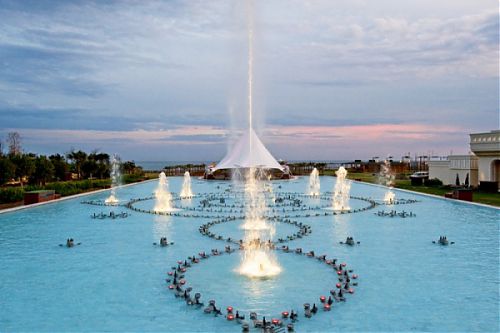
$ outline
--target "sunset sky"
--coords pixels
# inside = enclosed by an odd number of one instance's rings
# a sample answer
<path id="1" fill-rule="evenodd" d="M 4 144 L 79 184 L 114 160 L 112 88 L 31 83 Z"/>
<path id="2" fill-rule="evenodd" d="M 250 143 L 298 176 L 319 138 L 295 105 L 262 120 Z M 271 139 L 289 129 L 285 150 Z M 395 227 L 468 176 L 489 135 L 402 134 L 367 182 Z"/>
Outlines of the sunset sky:
<path id="1" fill-rule="evenodd" d="M 229 138 L 237 136 L 237 130 L 246 127 L 247 9 L 242 2 L 229 0 L 203 1 L 0 1 L 0 137 L 3 141 L 9 131 L 20 132 L 25 151 L 47 154 L 68 152 L 71 148 L 119 153 L 125 160 L 217 161 L 225 154 Z M 274 157 L 292 160 L 339 160 L 392 155 L 397 158 L 408 153 L 443 155 L 468 152 L 468 133 L 499 129 L 499 8 L 496 0 L 310 0 L 256 0 L 253 7 L 255 26 L 255 107 L 257 130 Z"/>

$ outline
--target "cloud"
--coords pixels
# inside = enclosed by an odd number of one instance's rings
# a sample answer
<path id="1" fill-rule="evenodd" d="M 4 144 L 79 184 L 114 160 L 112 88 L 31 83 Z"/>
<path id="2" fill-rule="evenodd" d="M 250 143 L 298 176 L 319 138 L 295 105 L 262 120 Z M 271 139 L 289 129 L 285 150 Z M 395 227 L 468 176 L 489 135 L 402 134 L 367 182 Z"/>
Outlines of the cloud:
<path id="1" fill-rule="evenodd" d="M 291 159 L 309 158 L 314 159 L 329 159 L 360 158 L 368 158 L 373 155 L 397 154 L 412 151 L 423 145 L 427 148 L 446 155 L 450 146 L 456 151 L 465 153 L 467 148 L 467 130 L 461 127 L 437 125 L 431 126 L 420 124 L 373 124 L 371 125 L 339 126 L 272 126 L 266 129 L 262 136 L 263 141 L 277 157 Z M 142 157 L 148 159 L 144 151 L 131 155 L 126 147 L 141 148 L 145 147 L 156 152 L 153 159 L 158 160 L 164 159 L 169 160 L 181 153 L 185 157 L 187 152 L 197 157 L 190 160 L 219 160 L 226 151 L 226 141 L 229 134 L 227 130 L 208 126 L 184 126 L 169 130 L 150 131 L 142 130 L 117 131 L 79 130 L 46 130 L 22 128 L 4 130 L 4 134 L 15 129 L 21 134 L 24 146 L 29 149 L 51 144 L 59 139 L 56 149 L 46 151 L 46 153 L 64 152 L 76 147 L 89 150 L 98 149 L 105 151 L 118 151 L 126 158 Z"/>
<path id="2" fill-rule="evenodd" d="M 227 134 L 226 127 L 246 127 L 246 50 L 245 13 L 240 3 L 225 0 L 211 1 L 174 1 L 103 2 L 95 1 L 2 1 L 0 12 L 0 130 L 15 129 L 25 132 L 33 149 L 57 149 L 70 145 L 95 146 L 101 143 L 134 155 L 157 154 L 139 145 L 167 146 L 177 153 L 176 144 L 188 154 L 209 156 L 207 144 L 220 154 L 218 146 Z M 289 154 L 322 154 L 321 149 L 327 142 L 329 154 L 349 154 L 356 149 L 361 152 L 375 141 L 380 147 L 402 140 L 416 149 L 431 145 L 464 143 L 468 131 L 488 130 L 498 119 L 498 4 L 487 0 L 445 0 L 437 2 L 429 0 L 397 2 L 386 0 L 325 1 L 279 0 L 256 3 L 255 84 L 255 118 L 267 123 L 269 145 L 285 146 L 291 139 L 299 142 Z M 461 130 L 459 134 L 448 132 L 449 127 Z M 228 103 L 233 111 L 228 115 Z"/>
<path id="3" fill-rule="evenodd" d="M 392 155 L 398 158 L 411 152 L 411 154 L 419 153 L 445 155 L 449 154 L 451 148 L 456 153 L 468 153 L 468 130 L 461 127 L 436 125 L 432 126 L 420 124 L 373 124 L 371 125 L 347 126 L 299 126 L 275 127 L 266 131 L 265 140 L 273 154 L 277 157 L 292 160 L 335 160 L 358 159 L 368 159 L 374 156 L 387 156 Z"/>
<path id="4" fill-rule="evenodd" d="M 137 115 L 133 114 L 117 115 L 111 115 L 103 114 L 102 110 L 96 110 L 84 108 L 41 108 L 35 105 L 13 105 L 0 102 L 0 120 L 1 128 L 14 128 L 19 127 L 36 129 L 91 130 L 127 131 L 140 129 L 150 131 L 162 130 L 191 125 L 222 127 L 225 125 L 223 115 L 219 114 L 208 115 L 200 114 L 195 111 L 189 111 L 189 113 L 181 112 L 174 117 L 166 117 L 159 115 Z"/>
<path id="5" fill-rule="evenodd" d="M 462 128 L 451 126 L 444 126 L 442 125 L 432 126 L 420 124 L 372 124 L 368 125 L 336 126 L 280 126 L 267 130 L 266 133 L 270 138 L 277 139 L 284 138 L 285 140 L 291 137 L 299 137 L 308 138 L 308 140 L 342 139 L 344 141 L 363 141 L 363 142 L 375 140 L 397 140 L 401 142 L 405 140 L 419 140 L 428 141 L 437 139 L 441 136 L 457 135 L 457 133 L 464 132 Z"/>
<path id="6" fill-rule="evenodd" d="M 351 16 L 343 17 L 336 16 L 328 19 L 316 12 L 310 15 L 317 14 L 319 19 L 315 20 L 305 17 L 307 28 L 297 31 L 295 46 L 286 50 L 292 57 L 292 62 L 315 77 L 311 82 L 330 82 L 325 76 L 335 73 L 336 78 L 333 82 L 352 82 L 352 74 L 359 73 L 356 79 L 366 78 L 370 81 L 380 81 L 407 78 L 408 76 L 429 78 L 444 75 L 457 74 L 471 77 L 498 77 L 498 11 L 447 19 L 429 18 L 410 19 L 394 17 L 378 17 L 366 19 Z"/>
<path id="7" fill-rule="evenodd" d="M 368 80 L 359 80 L 353 79 L 349 80 L 345 79 L 343 80 L 339 79 L 337 80 L 326 80 L 306 81 L 308 80 L 300 81 L 292 81 L 287 84 L 292 84 L 305 86 L 320 87 L 357 87 L 369 84 Z"/>
<path id="8" fill-rule="evenodd" d="M 183 143 L 188 144 L 195 140 L 199 143 L 207 143 L 206 139 L 210 137 L 210 141 L 217 141 L 213 139 L 220 136 L 225 136 L 227 131 L 209 126 L 185 126 L 172 129 L 164 130 L 148 131 L 140 129 L 124 131 L 94 130 L 77 130 L 55 129 L 8 128 L 3 130 L 4 133 L 15 131 L 19 132 L 27 143 L 32 142 L 50 142 L 59 138 L 63 138 L 65 143 L 73 145 L 85 143 L 114 142 L 121 142 L 126 141 L 140 143 L 146 145 L 152 143 L 163 143 L 178 144 Z"/>

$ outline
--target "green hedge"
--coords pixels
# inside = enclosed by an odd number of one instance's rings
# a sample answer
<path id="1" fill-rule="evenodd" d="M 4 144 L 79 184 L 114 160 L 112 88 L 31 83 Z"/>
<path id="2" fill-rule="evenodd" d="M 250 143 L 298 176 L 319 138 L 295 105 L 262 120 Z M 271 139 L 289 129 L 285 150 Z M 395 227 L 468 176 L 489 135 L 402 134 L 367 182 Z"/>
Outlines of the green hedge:
<path id="1" fill-rule="evenodd" d="M 425 186 L 441 186 L 443 185 L 442 181 L 436 178 L 432 178 L 434 179 L 428 179 L 424 181 Z"/>
<path id="2" fill-rule="evenodd" d="M 98 180 L 91 180 L 69 181 L 48 183 L 44 186 L 34 185 L 28 185 L 23 188 L 19 187 L 11 188 L 0 188 L 0 204 L 5 203 L 10 203 L 23 200 L 25 191 L 46 190 L 53 190 L 62 196 L 67 196 L 98 189 L 110 188 L 111 183 L 111 179 L 100 179 Z M 137 182 L 147 178 L 143 175 L 124 175 L 123 182 L 125 184 Z"/>
<path id="3" fill-rule="evenodd" d="M 0 204 L 5 203 L 11 203 L 15 202 L 22 201 L 24 197 L 24 189 L 17 187 L 13 188 L 0 188 Z"/>
<path id="4" fill-rule="evenodd" d="M 48 183 L 44 186 L 32 185 L 25 186 L 24 188 L 19 187 L 13 188 L 0 188 L 0 203 L 10 203 L 23 200 L 24 194 L 25 191 L 48 190 L 53 190 L 62 196 L 67 196 L 98 189 L 108 188 L 111 183 L 109 179 L 103 180 L 90 180 L 72 181 Z"/>
<path id="5" fill-rule="evenodd" d="M 80 181 L 57 182 L 48 184 L 42 188 L 47 189 L 56 190 L 54 191 L 62 196 L 72 195 L 92 190 L 105 188 L 110 186 L 110 180 L 84 180 Z"/>

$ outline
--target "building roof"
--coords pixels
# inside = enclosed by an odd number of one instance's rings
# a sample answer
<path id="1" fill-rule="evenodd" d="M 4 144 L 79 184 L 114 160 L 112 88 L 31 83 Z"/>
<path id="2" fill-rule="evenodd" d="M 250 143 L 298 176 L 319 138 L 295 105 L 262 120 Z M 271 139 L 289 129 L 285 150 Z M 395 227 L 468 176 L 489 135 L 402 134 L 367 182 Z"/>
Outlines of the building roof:
<path id="1" fill-rule="evenodd" d="M 500 131 L 496 130 L 490 132 L 470 134 L 470 146 L 475 155 L 490 156 L 496 157 L 500 152 Z"/>
<path id="2" fill-rule="evenodd" d="M 275 169 L 284 170 L 283 166 L 280 165 L 263 144 L 253 129 L 249 128 L 229 151 L 223 159 L 217 164 L 213 170 L 214 171 L 221 169 L 257 168 L 268 169 Z"/>

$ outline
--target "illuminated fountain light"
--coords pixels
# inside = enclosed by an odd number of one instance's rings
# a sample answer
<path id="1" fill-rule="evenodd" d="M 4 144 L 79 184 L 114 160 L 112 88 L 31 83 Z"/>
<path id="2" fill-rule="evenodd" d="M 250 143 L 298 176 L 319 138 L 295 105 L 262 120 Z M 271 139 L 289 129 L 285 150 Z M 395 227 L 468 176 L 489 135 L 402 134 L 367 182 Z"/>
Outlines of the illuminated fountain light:
<path id="1" fill-rule="evenodd" d="M 245 232 L 243 248 L 243 253 L 241 263 L 237 270 L 239 274 L 252 278 L 265 278 L 275 276 L 281 272 L 281 268 L 271 248 L 271 244 L 266 242 L 271 240 L 275 232 L 274 226 L 266 222 L 265 217 L 267 211 L 264 184 L 256 175 L 257 170 L 254 168 L 250 168 L 246 176 L 245 187 L 245 205 L 246 207 L 244 228 Z"/>
<path id="2" fill-rule="evenodd" d="M 395 201 L 395 194 L 390 188 L 385 194 L 384 198 L 384 202 L 388 204 L 393 204 Z"/>
<path id="3" fill-rule="evenodd" d="M 309 179 L 309 187 L 308 194 L 312 196 L 319 196 L 320 194 L 320 182 L 318 169 L 314 168 L 311 173 Z"/>
<path id="4" fill-rule="evenodd" d="M 334 189 L 333 204 L 333 209 L 337 211 L 346 211 L 350 210 L 349 203 L 351 182 L 346 179 L 347 174 L 347 170 L 341 166 L 336 172 L 337 178 Z"/>
<path id="5" fill-rule="evenodd" d="M 388 204 L 390 204 L 394 203 L 396 198 L 395 194 L 392 190 L 394 184 L 394 180 L 395 178 L 393 173 L 391 169 L 391 164 L 389 160 L 385 160 L 381 167 L 378 177 L 378 182 L 383 185 L 389 187 L 389 188 L 385 194 L 384 198 L 384 202 Z"/>
<path id="6" fill-rule="evenodd" d="M 117 197 L 116 193 L 116 189 L 119 185 L 120 187 L 121 179 L 120 164 L 120 160 L 118 156 L 113 154 L 111 162 L 111 169 L 110 173 L 111 181 L 111 191 L 110 196 L 106 199 L 105 200 L 105 204 L 108 205 L 116 205 L 119 203 L 119 199 Z"/>
<path id="7" fill-rule="evenodd" d="M 172 206 L 172 196 L 169 190 L 168 180 L 164 172 L 161 172 L 159 175 L 158 185 L 154 193 L 155 195 L 155 201 L 154 212 L 170 212 L 176 210 Z"/>
<path id="8" fill-rule="evenodd" d="M 250 168 L 246 176 L 244 188 L 245 202 L 245 221 L 241 227 L 241 229 L 251 232 L 254 231 L 255 233 L 251 235 L 250 240 L 266 236 L 266 232 L 262 235 L 259 234 L 260 231 L 268 231 L 268 237 L 271 238 L 274 236 L 275 230 L 274 226 L 267 222 L 265 216 L 267 211 L 266 198 L 266 190 L 270 190 L 262 180 L 261 180 L 257 174 L 257 169 L 253 168 Z"/>
<path id="9" fill-rule="evenodd" d="M 184 199 L 193 197 L 193 193 L 191 187 L 191 179 L 190 174 L 187 170 L 184 174 L 184 176 L 182 188 L 180 195 L 180 197 Z"/>
<path id="10" fill-rule="evenodd" d="M 242 260 L 240 266 L 236 269 L 239 274 L 252 278 L 267 278 L 277 275 L 281 272 L 281 268 L 274 254 L 270 243 L 264 243 L 260 240 L 271 241 L 275 231 L 274 227 L 267 223 L 265 217 L 267 211 L 265 186 L 261 175 L 256 173 L 263 170 L 252 166 L 246 170 L 244 191 L 245 197 L 245 206 L 246 210 L 244 227 L 245 231 Z M 248 91 L 247 95 L 248 101 L 248 143 L 249 151 L 252 151 L 253 144 L 258 144 L 252 139 L 253 127 L 253 59 L 253 14 L 251 2 L 247 2 L 248 7 L 248 23 L 247 27 L 248 35 Z"/>
<path id="11" fill-rule="evenodd" d="M 278 263 L 276 258 L 268 250 L 256 248 L 252 249 L 245 250 L 243 256 L 243 260 L 238 270 L 239 274 L 246 276 L 250 278 L 266 278 L 275 276 L 280 274 L 282 270 Z"/>

